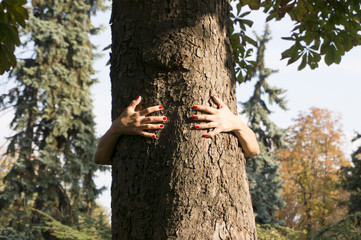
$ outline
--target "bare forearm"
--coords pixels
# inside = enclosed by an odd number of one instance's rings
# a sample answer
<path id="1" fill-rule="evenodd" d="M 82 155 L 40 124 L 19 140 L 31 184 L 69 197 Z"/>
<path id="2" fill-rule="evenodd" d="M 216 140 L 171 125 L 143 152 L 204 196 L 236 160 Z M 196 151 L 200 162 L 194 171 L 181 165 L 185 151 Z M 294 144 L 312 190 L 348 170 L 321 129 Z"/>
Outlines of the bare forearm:
<path id="1" fill-rule="evenodd" d="M 244 124 L 242 120 L 238 117 L 240 122 L 239 123 L 239 127 L 233 131 L 236 135 L 239 140 L 240 143 L 244 152 L 244 156 L 247 157 L 258 155 L 260 152 L 259 145 L 255 134 L 248 126 Z"/>
<path id="2" fill-rule="evenodd" d="M 94 160 L 96 164 L 110 165 L 111 163 L 111 157 L 113 153 L 115 146 L 120 135 L 119 133 L 116 133 L 110 128 L 99 141 L 95 155 Z"/>

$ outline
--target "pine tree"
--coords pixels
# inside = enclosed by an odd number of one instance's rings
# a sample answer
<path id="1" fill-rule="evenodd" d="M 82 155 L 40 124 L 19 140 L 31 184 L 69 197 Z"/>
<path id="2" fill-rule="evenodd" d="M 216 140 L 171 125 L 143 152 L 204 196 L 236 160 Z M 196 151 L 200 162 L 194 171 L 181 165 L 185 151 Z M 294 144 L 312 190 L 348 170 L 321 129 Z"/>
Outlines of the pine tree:
<path id="1" fill-rule="evenodd" d="M 256 70 L 253 75 L 258 77 L 255 85 L 253 94 L 248 101 L 242 103 L 243 109 L 242 113 L 246 115 L 249 120 L 249 126 L 256 134 L 259 141 L 261 153 L 257 156 L 252 157 L 247 160 L 247 172 L 249 179 L 250 187 L 252 198 L 252 203 L 257 223 L 262 224 L 273 224 L 279 222 L 275 216 L 276 211 L 284 204 L 281 199 L 282 183 L 280 178 L 278 157 L 274 150 L 284 145 L 283 139 L 285 132 L 269 119 L 271 112 L 264 98 L 267 97 L 270 104 L 274 103 L 282 109 L 286 110 L 285 100 L 281 95 L 286 91 L 269 85 L 266 78 L 277 71 L 266 68 L 264 59 L 266 44 L 271 38 L 268 26 L 266 25 L 263 36 L 257 36 L 258 43 L 258 47 L 256 63 Z"/>
<path id="2" fill-rule="evenodd" d="M 357 150 L 353 152 L 351 157 L 352 159 L 352 166 L 344 167 L 343 169 L 343 173 L 344 177 L 342 183 L 343 181 L 343 185 L 344 189 L 350 192 L 350 196 L 348 202 L 347 201 L 349 212 L 350 213 L 352 213 L 361 212 L 361 145 L 360 145 Z M 357 133 L 353 140 L 354 141 L 360 140 L 361 138 L 361 134 Z"/>
<path id="3" fill-rule="evenodd" d="M 46 213 L 65 224 L 78 225 L 78 213 L 90 215 L 95 206 L 95 200 L 101 190 L 96 187 L 93 179 L 95 171 L 99 168 L 92 160 L 96 142 L 90 88 L 96 82 L 91 76 L 94 72 L 92 65 L 94 47 L 89 40 L 89 35 L 98 32 L 90 23 L 90 15 L 103 6 L 102 2 L 90 1 L 49 1 L 37 0 L 32 2 L 32 8 L 26 32 L 28 38 L 27 42 L 29 48 L 33 43 L 34 49 L 30 57 L 23 60 L 11 74 L 15 81 L 15 87 L 0 97 L 2 107 L 14 106 L 15 115 L 11 123 L 11 128 L 16 132 L 10 139 L 7 154 L 16 157 L 16 162 L 5 178 L 6 187 L 0 194 L 0 210 L 11 208 L 17 211 L 15 215 L 9 216 L 9 225 L 19 231 L 23 231 L 27 225 L 43 224 L 41 217 L 33 208 Z M 47 233 L 42 233 L 43 237 L 47 238 Z"/>

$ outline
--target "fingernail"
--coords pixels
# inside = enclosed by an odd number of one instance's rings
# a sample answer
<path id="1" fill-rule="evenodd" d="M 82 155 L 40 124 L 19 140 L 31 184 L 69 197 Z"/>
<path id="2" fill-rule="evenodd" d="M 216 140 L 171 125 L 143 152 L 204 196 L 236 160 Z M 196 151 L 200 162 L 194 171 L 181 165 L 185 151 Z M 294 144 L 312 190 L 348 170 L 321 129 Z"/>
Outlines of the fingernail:
<path id="1" fill-rule="evenodd" d="M 213 97 L 218 97 L 215 95 L 213 95 Z"/>
<path id="2" fill-rule="evenodd" d="M 198 106 L 193 106 L 193 109 L 196 109 L 197 107 Z"/>
<path id="3" fill-rule="evenodd" d="M 204 134 L 203 137 L 208 137 L 208 135 L 206 134 Z"/>
<path id="4" fill-rule="evenodd" d="M 165 126 L 162 124 L 159 126 L 162 128 Z"/>
<path id="5" fill-rule="evenodd" d="M 154 138 L 156 138 L 156 135 L 151 136 Z"/>
<path id="6" fill-rule="evenodd" d="M 191 116 L 191 119 L 195 119 L 196 117 L 195 116 Z"/>
<path id="7" fill-rule="evenodd" d="M 196 129 L 200 128 L 198 127 L 200 126 L 195 126 Z"/>
<path id="8" fill-rule="evenodd" d="M 164 107 L 160 106 L 159 105 L 159 109 L 162 109 Z"/>
<path id="9" fill-rule="evenodd" d="M 137 99 L 138 100 L 141 96 L 138 96 Z"/>
<path id="10" fill-rule="evenodd" d="M 167 117 L 163 117 L 164 122 L 166 119 L 167 121 Z"/>

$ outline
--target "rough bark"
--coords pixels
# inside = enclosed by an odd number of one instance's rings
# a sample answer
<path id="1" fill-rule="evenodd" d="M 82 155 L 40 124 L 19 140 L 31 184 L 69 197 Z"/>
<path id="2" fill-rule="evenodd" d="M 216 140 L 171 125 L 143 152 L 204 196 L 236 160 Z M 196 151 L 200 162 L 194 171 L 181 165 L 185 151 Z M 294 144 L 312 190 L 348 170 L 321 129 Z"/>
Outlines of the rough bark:
<path id="1" fill-rule="evenodd" d="M 113 119 L 117 117 L 131 101 L 139 95 L 143 96 L 142 108 L 159 104 L 165 109 L 161 112 L 169 118 L 164 129 L 157 133 L 157 139 L 146 139 L 139 136 L 124 136 L 120 138 L 113 159 L 112 210 L 112 225 L 113 239 L 256 239 L 256 231 L 243 154 L 236 137 L 232 134 L 222 133 L 211 139 L 201 137 L 204 131 L 193 130 L 194 123 L 189 117 L 197 113 L 191 109 L 193 105 L 208 105 L 216 107 L 211 100 L 211 95 L 216 93 L 236 114 L 236 103 L 234 67 L 229 37 L 229 2 L 224 0 L 164 0 L 154 1 L 114 0 L 112 19 L 112 63 L 111 72 L 113 107 L 112 112 Z"/>

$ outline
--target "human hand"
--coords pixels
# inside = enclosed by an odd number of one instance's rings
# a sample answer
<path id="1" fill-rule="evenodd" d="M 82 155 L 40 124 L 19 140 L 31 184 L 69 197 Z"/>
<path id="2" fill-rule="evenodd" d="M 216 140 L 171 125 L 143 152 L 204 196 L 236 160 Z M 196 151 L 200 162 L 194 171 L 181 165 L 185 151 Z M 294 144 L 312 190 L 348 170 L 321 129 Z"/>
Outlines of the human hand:
<path id="1" fill-rule="evenodd" d="M 142 99 L 140 95 L 136 100 L 133 100 L 130 104 L 118 118 L 114 120 L 111 127 L 111 131 L 119 135 L 140 135 L 145 137 L 154 138 L 157 136 L 153 133 L 144 130 L 155 130 L 164 128 L 163 122 L 168 119 L 164 116 L 146 116 L 149 114 L 159 111 L 164 107 L 160 106 L 154 106 L 138 111 L 135 110 L 136 106 L 141 102 Z"/>
<path id="2" fill-rule="evenodd" d="M 216 95 L 211 96 L 218 106 L 219 110 L 214 108 L 200 105 L 193 106 L 194 110 L 205 112 L 210 114 L 204 115 L 195 115 L 191 117 L 192 120 L 201 121 L 209 121 L 208 123 L 197 125 L 196 124 L 195 129 L 207 129 L 214 128 L 213 131 L 203 135 L 203 137 L 213 137 L 218 134 L 222 132 L 238 131 L 242 129 L 245 124 L 243 122 L 237 115 L 233 114 L 229 108 L 225 104 L 222 100 L 217 97 Z"/>

